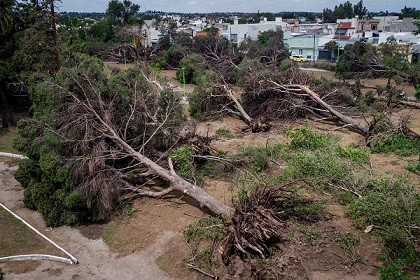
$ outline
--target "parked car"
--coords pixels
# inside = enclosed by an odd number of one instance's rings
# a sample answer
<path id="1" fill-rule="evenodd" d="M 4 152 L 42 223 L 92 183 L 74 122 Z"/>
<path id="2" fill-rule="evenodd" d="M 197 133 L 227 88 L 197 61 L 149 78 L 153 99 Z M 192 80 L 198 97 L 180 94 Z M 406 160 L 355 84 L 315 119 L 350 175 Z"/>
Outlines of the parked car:
<path id="1" fill-rule="evenodd" d="M 308 61 L 307 58 L 301 55 L 297 54 L 292 54 L 289 58 L 294 61 L 297 62 L 306 62 Z"/>

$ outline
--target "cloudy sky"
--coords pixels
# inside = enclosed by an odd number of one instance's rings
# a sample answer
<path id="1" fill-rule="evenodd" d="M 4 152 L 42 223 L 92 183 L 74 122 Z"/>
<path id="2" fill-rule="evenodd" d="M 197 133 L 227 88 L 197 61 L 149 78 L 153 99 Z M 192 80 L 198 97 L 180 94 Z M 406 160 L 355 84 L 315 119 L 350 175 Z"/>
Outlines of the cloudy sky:
<path id="1" fill-rule="evenodd" d="M 141 6 L 141 11 L 148 10 L 155 10 L 171 12 L 227 12 L 257 12 L 257 10 L 270 12 L 293 11 L 306 11 L 321 12 L 323 8 L 327 7 L 333 9 L 335 5 L 346 2 L 343 0 L 253 0 L 130 0 Z M 60 11 L 66 11 L 89 12 L 105 12 L 109 0 L 62 0 Z M 391 12 L 399 12 L 404 6 L 420 8 L 420 0 L 363 0 L 364 4 L 370 11 L 377 12 L 387 10 Z M 359 0 L 349 0 L 355 5 Z"/>

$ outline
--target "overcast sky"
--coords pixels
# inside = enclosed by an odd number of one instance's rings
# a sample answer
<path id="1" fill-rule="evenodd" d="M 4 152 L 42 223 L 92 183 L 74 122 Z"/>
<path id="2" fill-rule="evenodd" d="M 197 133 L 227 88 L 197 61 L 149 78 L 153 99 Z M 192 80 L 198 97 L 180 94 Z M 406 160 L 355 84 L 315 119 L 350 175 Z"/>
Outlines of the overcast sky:
<path id="1" fill-rule="evenodd" d="M 304 11 L 320 12 L 325 8 L 333 9 L 335 5 L 346 2 L 343 0 L 131 0 L 132 2 L 141 5 L 141 11 L 150 10 L 154 10 L 170 12 L 201 12 L 205 13 L 210 12 L 257 12 L 259 9 L 261 12 Z M 399 12 L 404 6 L 420 8 L 420 0 L 363 0 L 364 4 L 369 11 L 376 12 L 388 10 L 390 12 Z M 60 11 L 93 12 L 105 12 L 109 0 L 62 0 Z M 359 0 L 349 0 L 355 5 Z"/>

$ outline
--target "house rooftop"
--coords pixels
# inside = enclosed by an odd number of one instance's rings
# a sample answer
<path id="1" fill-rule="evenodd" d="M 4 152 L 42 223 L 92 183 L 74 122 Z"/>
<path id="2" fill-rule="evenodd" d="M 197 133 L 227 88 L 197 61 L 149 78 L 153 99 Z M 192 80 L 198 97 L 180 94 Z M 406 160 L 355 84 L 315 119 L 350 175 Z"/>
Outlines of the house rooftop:
<path id="1" fill-rule="evenodd" d="M 351 22 L 342 22 L 338 24 L 338 28 L 341 29 L 355 29 L 355 28 L 351 26 Z"/>

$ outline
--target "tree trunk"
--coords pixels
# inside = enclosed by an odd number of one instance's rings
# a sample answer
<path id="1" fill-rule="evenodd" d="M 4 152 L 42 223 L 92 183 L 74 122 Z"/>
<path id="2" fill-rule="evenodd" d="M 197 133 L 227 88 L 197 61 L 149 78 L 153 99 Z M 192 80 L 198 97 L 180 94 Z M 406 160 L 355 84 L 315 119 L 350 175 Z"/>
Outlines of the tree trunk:
<path id="1" fill-rule="evenodd" d="M 233 207 L 227 205 L 221 202 L 206 192 L 201 188 L 187 181 L 175 173 L 172 167 L 168 170 L 162 167 L 134 149 L 126 142 L 105 122 L 100 118 L 98 118 L 111 134 L 114 141 L 130 155 L 155 173 L 160 177 L 170 182 L 171 187 L 173 190 L 181 192 L 189 196 L 200 204 L 201 207 L 205 207 L 215 214 L 227 218 L 232 217 L 235 211 Z"/>
<path id="2" fill-rule="evenodd" d="M 251 123 L 253 120 L 246 112 L 243 108 L 239 102 L 234 96 L 231 89 L 230 89 L 228 85 L 225 85 L 225 90 L 227 93 L 229 97 L 235 104 L 236 109 L 238 110 L 240 114 L 243 119 L 247 124 L 251 124 Z"/>
<path id="3" fill-rule="evenodd" d="M 418 109 L 420 109 L 420 102 L 403 100 L 398 100 L 392 100 L 391 103 L 395 103 L 400 104 L 405 106 L 409 106 Z M 388 102 L 388 99 L 384 97 L 380 97 L 381 96 L 377 97 L 373 97 L 374 99 L 379 101 Z"/>
<path id="4" fill-rule="evenodd" d="M 54 74 L 59 71 L 60 66 L 58 48 L 58 43 L 57 34 L 56 23 L 55 4 L 55 0 L 50 0 L 50 7 L 51 25 L 52 33 L 54 48 Z"/>
<path id="5" fill-rule="evenodd" d="M 369 126 L 365 125 L 350 117 L 344 115 L 337 111 L 324 101 L 314 92 L 307 87 L 306 86 L 298 85 L 293 85 L 299 88 L 306 93 L 315 101 L 320 105 L 327 110 L 341 121 L 346 124 L 350 125 L 361 132 L 365 135 L 367 135 L 369 131 Z"/>
<path id="6" fill-rule="evenodd" d="M 13 118 L 11 109 L 6 97 L 5 93 L 2 87 L 0 85 L 0 109 L 2 120 L 2 127 L 4 130 L 8 130 L 11 128 L 15 127 L 15 123 Z"/>

